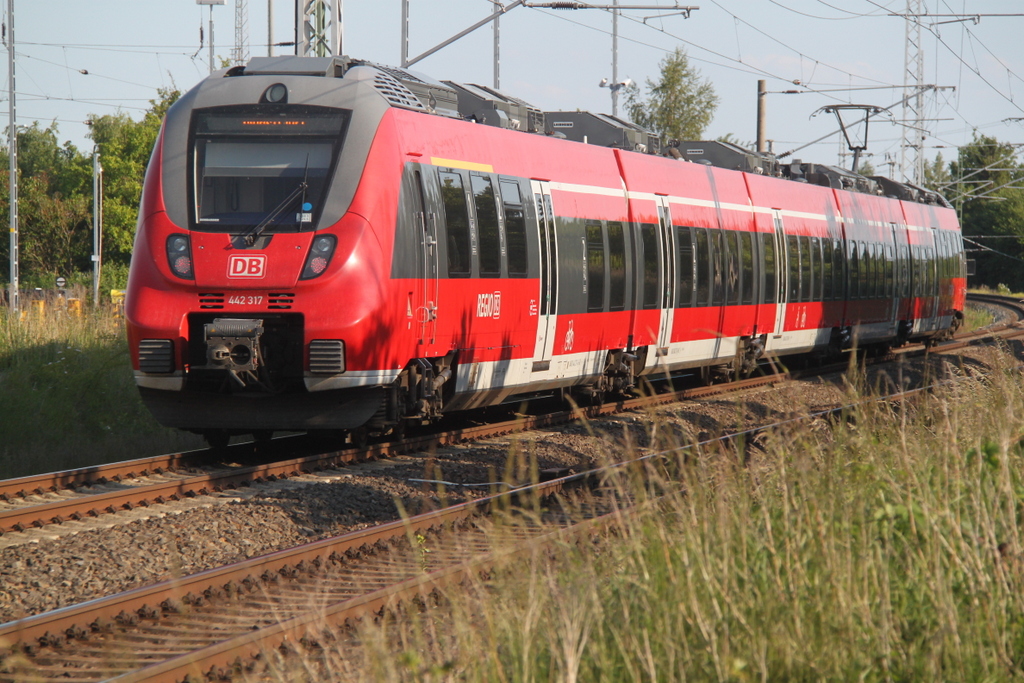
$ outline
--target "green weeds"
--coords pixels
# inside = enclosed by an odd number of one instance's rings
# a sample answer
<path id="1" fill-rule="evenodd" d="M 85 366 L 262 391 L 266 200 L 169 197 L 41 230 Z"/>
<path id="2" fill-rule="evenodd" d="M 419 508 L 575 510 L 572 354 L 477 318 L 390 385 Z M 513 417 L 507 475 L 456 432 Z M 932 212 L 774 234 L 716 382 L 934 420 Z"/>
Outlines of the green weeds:
<path id="1" fill-rule="evenodd" d="M 201 440 L 160 427 L 141 404 L 133 380 L 122 321 L 109 310 L 84 311 L 81 318 L 52 311 L 38 319 L 30 310 L 24 320 L 12 320 L 4 309 L 0 314 L 0 477 L 10 477 L 113 461 L 202 446 Z"/>
<path id="2" fill-rule="evenodd" d="M 1024 416 L 1024 386 L 1013 361 L 984 380 L 965 380 L 911 405 L 865 404 L 849 420 L 828 428 L 792 426 L 771 435 L 761 447 L 744 453 L 741 445 L 692 455 L 648 471 L 648 478 L 607 482 L 623 495 L 648 502 L 643 513 L 623 515 L 615 533 L 596 543 L 569 544 L 518 554 L 514 566 L 445 594 L 440 606 L 364 628 L 359 634 L 367 656 L 358 665 L 364 680 L 574 681 L 1009 681 L 1024 678 L 1024 564 L 1019 527 L 1024 515 L 1024 447 L 1017 441 Z"/>

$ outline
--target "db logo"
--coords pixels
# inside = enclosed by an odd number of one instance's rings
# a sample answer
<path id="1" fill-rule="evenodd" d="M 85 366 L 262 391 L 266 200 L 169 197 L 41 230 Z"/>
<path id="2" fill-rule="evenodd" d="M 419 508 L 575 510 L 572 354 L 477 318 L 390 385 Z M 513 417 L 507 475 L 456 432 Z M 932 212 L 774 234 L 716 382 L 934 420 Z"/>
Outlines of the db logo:
<path id="1" fill-rule="evenodd" d="M 263 278 L 265 275 L 265 268 L 267 259 L 266 255 L 255 255 L 245 256 L 235 255 L 230 257 L 228 265 L 228 278 Z"/>

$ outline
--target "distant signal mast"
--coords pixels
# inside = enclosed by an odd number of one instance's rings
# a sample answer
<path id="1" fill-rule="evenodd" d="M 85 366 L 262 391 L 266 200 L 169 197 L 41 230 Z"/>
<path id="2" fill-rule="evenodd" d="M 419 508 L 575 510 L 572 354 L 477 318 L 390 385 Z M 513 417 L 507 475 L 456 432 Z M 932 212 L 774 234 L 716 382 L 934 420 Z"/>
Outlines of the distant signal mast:
<path id="1" fill-rule="evenodd" d="M 247 63 L 250 58 L 248 28 L 248 13 L 247 0 L 235 0 L 235 43 L 232 52 L 232 63 L 235 65 L 243 65 Z"/>

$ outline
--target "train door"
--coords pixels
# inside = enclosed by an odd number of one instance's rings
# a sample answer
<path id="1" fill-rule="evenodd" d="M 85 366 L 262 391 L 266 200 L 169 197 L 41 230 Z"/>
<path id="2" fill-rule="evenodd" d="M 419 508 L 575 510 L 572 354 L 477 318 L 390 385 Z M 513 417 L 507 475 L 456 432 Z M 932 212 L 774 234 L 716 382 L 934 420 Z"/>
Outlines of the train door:
<path id="1" fill-rule="evenodd" d="M 437 226 L 437 214 L 427 210 L 423 172 L 417 169 L 415 173 L 416 206 L 415 210 L 416 222 L 420 231 L 420 253 L 422 280 L 420 294 L 417 298 L 414 318 L 418 327 L 419 343 L 421 347 L 429 347 L 436 343 L 436 333 L 439 284 Z"/>
<path id="2" fill-rule="evenodd" d="M 674 303 L 675 263 L 675 249 L 673 245 L 673 234 L 670 208 L 667 196 L 657 195 L 659 222 L 659 246 L 660 255 L 659 262 L 661 290 L 659 306 L 661 314 L 657 345 L 659 356 L 667 353 L 671 338 L 671 333 L 673 325 Z"/>
<path id="3" fill-rule="evenodd" d="M 549 369 L 554 346 L 557 308 L 557 251 L 555 235 L 555 224 L 549 182 L 532 179 L 531 184 L 539 232 L 540 256 L 540 282 L 538 296 L 538 319 L 533 371 L 544 371 Z"/>
<path id="4" fill-rule="evenodd" d="M 784 330 L 789 275 L 788 258 L 785 233 L 781 210 L 773 208 L 773 223 L 774 227 L 773 238 L 775 257 L 775 294 L 776 310 L 773 336 L 780 339 Z"/>

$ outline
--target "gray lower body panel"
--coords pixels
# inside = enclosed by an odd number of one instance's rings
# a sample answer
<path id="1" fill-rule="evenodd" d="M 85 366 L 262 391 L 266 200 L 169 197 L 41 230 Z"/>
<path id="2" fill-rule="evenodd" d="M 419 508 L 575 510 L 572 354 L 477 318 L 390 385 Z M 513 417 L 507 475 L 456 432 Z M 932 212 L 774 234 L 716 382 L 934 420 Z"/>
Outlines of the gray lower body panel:
<path id="1" fill-rule="evenodd" d="M 196 431 L 211 430 L 276 430 L 351 429 L 363 426 L 374 414 L 385 397 L 384 387 L 375 387 L 310 393 L 264 394 L 218 394 L 189 391 L 166 391 L 139 387 L 141 398 L 158 422 L 164 426 Z"/>

